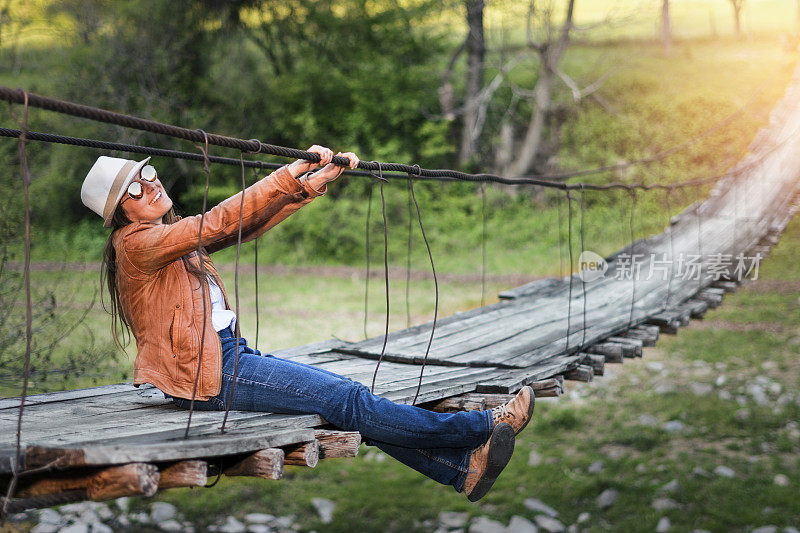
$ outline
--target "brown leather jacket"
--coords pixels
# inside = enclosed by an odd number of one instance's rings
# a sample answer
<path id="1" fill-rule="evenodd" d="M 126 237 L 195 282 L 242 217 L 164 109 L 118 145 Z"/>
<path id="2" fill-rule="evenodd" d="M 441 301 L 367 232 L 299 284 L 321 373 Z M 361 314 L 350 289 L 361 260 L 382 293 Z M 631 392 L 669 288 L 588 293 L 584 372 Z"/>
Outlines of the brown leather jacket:
<path id="1" fill-rule="evenodd" d="M 112 237 L 117 256 L 117 284 L 122 312 L 128 320 L 137 345 L 137 354 L 134 365 L 134 384 L 151 383 L 166 393 L 180 398 L 191 398 L 196 374 L 200 368 L 196 400 L 207 400 L 221 391 L 221 344 L 211 322 L 211 301 L 207 284 L 202 284 L 187 271 L 181 257 L 196 250 L 201 217 L 197 214 L 169 225 L 135 222 L 117 230 Z M 254 239 L 324 192 L 299 184 L 285 165 L 245 190 L 243 214 L 242 242 Z M 236 243 L 238 234 L 241 193 L 237 193 L 207 212 L 202 226 L 202 243 L 209 253 Z M 200 345 L 203 328 L 205 332 L 204 347 L 201 362 Z M 219 279 L 213 265 L 209 265 L 208 273 Z M 206 299 L 207 313 L 203 315 L 203 292 Z M 227 294 L 219 281 L 227 305 Z M 195 255 L 189 259 L 199 265 Z"/>

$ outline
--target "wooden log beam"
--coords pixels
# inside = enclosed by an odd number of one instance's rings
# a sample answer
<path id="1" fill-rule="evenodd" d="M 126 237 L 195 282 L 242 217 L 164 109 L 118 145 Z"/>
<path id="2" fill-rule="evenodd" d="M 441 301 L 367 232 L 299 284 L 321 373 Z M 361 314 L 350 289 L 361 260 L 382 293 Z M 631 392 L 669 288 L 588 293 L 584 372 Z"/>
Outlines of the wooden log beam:
<path id="1" fill-rule="evenodd" d="M 625 357 L 634 357 L 635 355 L 629 347 L 620 343 L 602 342 L 588 347 L 585 352 L 605 356 L 605 360 L 610 363 L 622 363 Z"/>
<path id="2" fill-rule="evenodd" d="M 633 352 L 636 357 L 643 357 L 643 350 L 644 342 L 640 339 L 631 338 L 619 336 L 614 336 L 606 339 L 607 342 L 611 342 L 625 345 L 629 345 L 633 347 Z"/>
<path id="3" fill-rule="evenodd" d="M 249 476 L 277 480 L 282 477 L 284 466 L 284 451 L 276 448 L 266 448 L 247 455 L 228 466 L 223 468 L 223 473 L 228 476 Z"/>
<path id="4" fill-rule="evenodd" d="M 319 458 L 324 459 L 354 457 L 357 456 L 361 442 L 361 436 L 359 432 L 347 431 L 323 430 L 315 430 L 315 437 L 319 444 Z"/>
<path id="5" fill-rule="evenodd" d="M 732 281 L 725 281 L 719 280 L 712 283 L 712 288 L 716 288 L 721 289 L 728 293 L 732 293 L 738 291 L 738 284 Z"/>
<path id="6" fill-rule="evenodd" d="M 207 477 L 208 465 L 206 461 L 198 460 L 185 460 L 165 465 L 159 468 L 160 476 L 158 486 L 159 490 L 171 488 L 196 486 L 201 487 L 207 484 Z"/>
<path id="7" fill-rule="evenodd" d="M 451 412 L 477 410 L 482 410 L 486 409 L 484 395 L 470 393 L 449 397 L 432 403 L 428 408 L 437 412 Z"/>
<path id="8" fill-rule="evenodd" d="M 82 499 L 87 499 L 99 501 L 126 496 L 153 496 L 158 489 L 160 476 L 158 467 L 152 464 L 142 463 L 131 463 L 129 464 L 98 469 L 78 469 L 55 472 L 49 472 L 45 474 L 21 477 L 16 494 L 22 498 L 30 498 L 44 496 L 56 496 L 63 493 L 79 493 L 83 495 Z"/>
<path id="9" fill-rule="evenodd" d="M 587 353 L 581 361 L 581 364 L 591 367 L 593 369 L 594 375 L 598 375 L 602 376 L 604 373 L 605 356 L 597 354 L 593 354 Z"/>
<path id="10" fill-rule="evenodd" d="M 664 312 L 648 317 L 648 323 L 658 326 L 662 333 L 673 334 L 677 334 L 678 330 L 681 326 L 680 315 L 675 313 L 668 312 Z"/>
<path id="11" fill-rule="evenodd" d="M 660 334 L 660 330 L 656 325 L 652 328 L 645 328 L 639 327 L 631 329 L 619 335 L 624 338 L 641 340 L 643 345 L 643 346 L 650 347 L 655 346 Z"/>
<path id="12" fill-rule="evenodd" d="M 679 307 L 689 312 L 691 318 L 698 319 L 702 319 L 709 308 L 709 303 L 701 299 L 690 299 L 683 303 Z"/>
<path id="13" fill-rule="evenodd" d="M 706 303 L 709 309 L 713 309 L 721 305 L 724 297 L 714 292 L 710 292 L 707 288 L 706 290 L 698 292 L 695 296 L 695 298 Z"/>
<path id="14" fill-rule="evenodd" d="M 534 389 L 535 397 L 557 397 L 564 393 L 564 378 L 561 374 L 554 377 L 542 380 L 535 381 L 529 384 Z"/>
<path id="15" fill-rule="evenodd" d="M 590 382 L 593 380 L 594 372 L 593 367 L 586 365 L 579 365 L 573 369 L 568 371 L 564 375 L 565 379 L 570 380 L 585 382 Z"/>
<path id="16" fill-rule="evenodd" d="M 285 457 L 284 464 L 293 465 L 304 466 L 312 468 L 316 466 L 319 460 L 320 452 L 320 445 L 318 440 L 314 440 L 296 445 L 288 446 L 284 448 Z"/>

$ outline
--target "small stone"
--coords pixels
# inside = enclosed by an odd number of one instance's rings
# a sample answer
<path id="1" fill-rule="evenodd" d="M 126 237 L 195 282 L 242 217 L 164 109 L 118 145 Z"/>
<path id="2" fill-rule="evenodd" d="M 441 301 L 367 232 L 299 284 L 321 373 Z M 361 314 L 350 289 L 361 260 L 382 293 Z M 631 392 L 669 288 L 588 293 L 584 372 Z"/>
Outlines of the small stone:
<path id="1" fill-rule="evenodd" d="M 614 489 L 606 489 L 599 495 L 596 501 L 598 508 L 605 509 L 610 507 L 618 500 L 618 491 Z"/>
<path id="2" fill-rule="evenodd" d="M 775 396 L 779 395 L 782 391 L 783 389 L 781 384 L 777 382 L 774 381 L 769 383 L 767 387 L 768 390 L 771 395 Z"/>
<path id="3" fill-rule="evenodd" d="M 228 516 L 225 522 L 219 526 L 218 531 L 222 533 L 246 533 L 246 528 L 244 524 L 232 516 Z"/>
<path id="4" fill-rule="evenodd" d="M 129 517 L 132 521 L 144 524 L 150 523 L 151 519 L 149 514 L 144 512 L 133 513 L 129 514 Z"/>
<path id="5" fill-rule="evenodd" d="M 713 386 L 709 384 L 705 383 L 699 383 L 695 382 L 690 384 L 690 388 L 693 394 L 697 396 L 704 396 L 710 394 L 713 390 Z"/>
<path id="6" fill-rule="evenodd" d="M 325 523 L 329 523 L 333 521 L 333 515 L 336 505 L 333 501 L 323 498 L 313 498 L 311 502 L 319 515 L 322 522 Z"/>
<path id="7" fill-rule="evenodd" d="M 752 529 L 752 533 L 777 533 L 778 531 L 778 527 L 773 525 L 765 525 L 767 526 L 763 526 L 756 528 Z"/>
<path id="8" fill-rule="evenodd" d="M 579 514 L 577 518 L 576 523 L 581 524 L 583 524 L 589 521 L 591 517 L 591 514 L 587 512 L 583 512 Z"/>
<path id="9" fill-rule="evenodd" d="M 469 516 L 467 512 L 455 512 L 443 511 L 438 515 L 439 525 L 447 529 L 456 529 L 463 528 L 467 523 Z"/>
<path id="10" fill-rule="evenodd" d="M 659 395 L 665 395 L 671 393 L 675 391 L 675 385 L 671 383 L 659 383 L 653 390 L 653 392 Z"/>
<path id="11" fill-rule="evenodd" d="M 773 479 L 774 484 L 778 486 L 785 487 L 789 485 L 789 479 L 786 475 L 782 474 L 776 474 Z"/>
<path id="12" fill-rule="evenodd" d="M 32 533 L 57 533 L 60 528 L 60 524 L 55 524 L 41 522 L 29 531 Z"/>
<path id="13" fill-rule="evenodd" d="M 659 422 L 658 418 L 650 414 L 640 414 L 638 418 L 640 425 L 647 426 L 656 426 Z"/>
<path id="14" fill-rule="evenodd" d="M 542 458 L 540 454 L 539 453 L 535 451 L 531 451 L 529 455 L 528 462 L 528 466 L 537 466 L 542 463 Z"/>
<path id="15" fill-rule="evenodd" d="M 671 529 L 671 523 L 668 517 L 662 517 L 659 521 L 656 527 L 656 533 L 665 533 Z"/>
<path id="16" fill-rule="evenodd" d="M 176 507 L 174 505 L 164 502 L 155 502 L 150 505 L 150 515 L 153 522 L 157 524 L 175 518 L 177 511 Z"/>
<path id="17" fill-rule="evenodd" d="M 565 526 L 558 520 L 552 517 L 545 515 L 536 515 L 534 518 L 538 527 L 550 533 L 561 533 L 565 531 Z"/>
<path id="18" fill-rule="evenodd" d="M 681 487 L 680 483 L 676 478 L 668 483 L 662 486 L 660 490 L 667 493 L 675 493 L 680 491 Z"/>
<path id="19" fill-rule="evenodd" d="M 566 533 L 578 533 L 579 531 L 577 524 L 572 524 L 568 526 L 566 530 Z"/>
<path id="20" fill-rule="evenodd" d="M 178 531 L 183 531 L 183 525 L 175 519 L 170 519 L 162 522 L 158 523 L 158 527 L 162 530 L 171 532 Z"/>
<path id="21" fill-rule="evenodd" d="M 498 521 L 492 520 L 484 516 L 479 516 L 471 521 L 468 531 L 470 533 L 504 533 L 506 529 L 504 525 Z"/>
<path id="22" fill-rule="evenodd" d="M 525 507 L 530 510 L 536 513 L 542 513 L 554 518 L 558 517 L 558 512 L 554 509 L 538 499 L 533 498 L 529 498 L 524 501 Z"/>
<path id="23" fill-rule="evenodd" d="M 126 528 L 132 523 L 126 514 L 120 514 L 115 518 L 115 522 L 121 527 Z"/>
<path id="24" fill-rule="evenodd" d="M 638 473 L 642 474 L 647 472 L 647 467 L 644 463 L 640 463 L 636 465 L 635 471 Z"/>
<path id="25" fill-rule="evenodd" d="M 653 361 L 647 361 L 645 365 L 648 369 L 649 370 L 656 372 L 660 372 L 660 371 L 664 370 L 664 364 L 663 362 Z"/>
<path id="26" fill-rule="evenodd" d="M 72 524 L 63 528 L 59 530 L 59 533 L 89 533 L 89 526 L 81 521 L 76 523 Z"/>
<path id="27" fill-rule="evenodd" d="M 124 513 L 127 513 L 129 508 L 130 498 L 128 497 L 120 497 L 115 500 L 115 503 L 119 510 Z"/>
<path id="28" fill-rule="evenodd" d="M 800 530 L 799 530 L 793 526 L 786 526 L 782 531 L 782 533 L 800 533 Z"/>
<path id="29" fill-rule="evenodd" d="M 679 508 L 679 504 L 673 500 L 665 497 L 655 498 L 651 504 L 652 507 L 657 510 L 662 511 Z"/>
<path id="30" fill-rule="evenodd" d="M 725 374 L 721 374 L 716 378 L 715 383 L 716 386 L 719 387 L 723 386 L 727 381 L 727 378 Z"/>
<path id="31" fill-rule="evenodd" d="M 295 519 L 294 515 L 289 515 L 285 516 L 282 516 L 275 519 L 275 523 L 279 528 L 290 529 L 294 524 L 294 519 Z"/>
<path id="32" fill-rule="evenodd" d="M 692 533 L 711 533 L 710 531 L 702 529 L 696 529 L 692 530 Z"/>
<path id="33" fill-rule="evenodd" d="M 264 513 L 251 513 L 246 515 L 245 516 L 245 521 L 249 523 L 260 524 L 267 524 L 276 518 L 272 515 Z"/>
<path id="34" fill-rule="evenodd" d="M 105 524 L 101 522 L 95 522 L 90 524 L 90 529 L 91 533 L 114 533 L 112 528 Z"/>
<path id="35" fill-rule="evenodd" d="M 77 516 L 84 511 L 90 508 L 87 502 L 77 502 L 79 503 L 74 503 L 62 505 L 59 510 L 62 514 L 67 513 L 72 514 Z"/>
<path id="36" fill-rule="evenodd" d="M 60 514 L 56 511 L 49 508 L 45 508 L 38 511 L 38 517 L 39 523 L 54 524 L 59 524 L 62 522 L 62 518 Z"/>
<path id="37" fill-rule="evenodd" d="M 714 469 L 714 473 L 722 477 L 731 478 L 735 477 L 735 472 L 730 468 L 721 464 Z"/>
<path id="38" fill-rule="evenodd" d="M 100 518 L 94 510 L 90 508 L 83 510 L 80 514 L 78 518 L 79 521 L 87 524 L 91 524 L 96 522 L 100 522 Z"/>
<path id="39" fill-rule="evenodd" d="M 270 527 L 265 524 L 251 524 L 247 526 L 247 533 L 271 533 L 272 531 Z"/>
<path id="40" fill-rule="evenodd" d="M 685 425 L 680 421 L 676 420 L 672 420 L 662 424 L 662 428 L 669 433 L 675 433 L 685 430 Z"/>
<path id="41" fill-rule="evenodd" d="M 102 521 L 106 521 L 110 520 L 114 518 L 114 514 L 112 510 L 105 503 L 101 502 L 92 502 L 94 505 L 93 510 L 95 511 Z"/>
<path id="42" fill-rule="evenodd" d="M 600 473 L 604 470 L 604 463 L 601 461 L 594 461 L 596 462 L 591 463 L 589 467 L 588 468 L 588 472 L 591 473 L 595 474 Z"/>
<path id="43" fill-rule="evenodd" d="M 692 471 L 694 475 L 702 477 L 708 477 L 709 473 L 704 469 L 700 467 L 695 467 Z"/>
<path id="44" fill-rule="evenodd" d="M 751 411 L 746 408 L 742 408 L 737 410 L 734 414 L 735 419 L 739 421 L 743 421 L 748 420 L 751 416 Z"/>
<path id="45" fill-rule="evenodd" d="M 755 403 L 759 405 L 765 405 L 769 403 L 769 399 L 763 387 L 757 384 L 753 383 L 747 387 L 747 391 L 750 395 Z"/>
<path id="46" fill-rule="evenodd" d="M 726 390 L 722 389 L 724 390 L 719 390 L 718 395 L 719 399 L 726 401 L 731 400 L 732 396 L 730 392 Z"/>

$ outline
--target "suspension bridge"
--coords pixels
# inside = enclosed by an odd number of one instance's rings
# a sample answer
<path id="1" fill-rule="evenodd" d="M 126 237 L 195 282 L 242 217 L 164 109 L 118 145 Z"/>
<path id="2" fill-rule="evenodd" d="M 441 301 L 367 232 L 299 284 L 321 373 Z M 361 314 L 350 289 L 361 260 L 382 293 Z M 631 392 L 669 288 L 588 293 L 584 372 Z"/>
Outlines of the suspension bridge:
<path id="1" fill-rule="evenodd" d="M 673 334 L 723 301 L 769 253 L 798 208 L 800 186 L 800 69 L 738 165 L 716 178 L 711 194 L 675 215 L 662 233 L 634 241 L 589 269 L 561 278 L 538 280 L 501 293 L 499 302 L 358 342 L 331 340 L 274 352 L 279 357 L 314 365 L 365 383 L 374 378 L 374 391 L 396 402 L 413 403 L 438 411 L 488 408 L 501 404 L 524 385 L 532 385 L 538 397 L 557 397 L 564 392 L 565 379 L 584 383 L 604 374 L 604 366 L 640 356 L 664 334 Z M 203 486 L 222 475 L 280 479 L 285 465 L 315 466 L 320 459 L 356 456 L 361 436 L 330 427 L 318 416 L 231 411 L 223 423 L 223 412 L 194 412 L 189 429 L 186 412 L 172 405 L 156 387 L 123 384 L 0 399 L 0 485 L 10 497 L 2 499 L 5 513 L 87 499 L 100 500 L 132 495 L 149 495 L 172 487 Z M 0 98 L 16 103 L 137 128 L 205 143 L 202 155 L 30 132 L 23 120 L 19 129 L 1 129 L 0 135 L 18 138 L 22 152 L 27 141 L 55 142 L 200 160 L 260 167 L 268 164 L 208 156 L 208 143 L 242 150 L 312 159 L 306 152 L 184 129 L 37 96 L 0 87 Z M 633 210 L 638 193 L 654 189 L 668 201 L 673 190 L 705 181 L 668 185 L 610 184 L 601 186 L 550 181 L 536 176 L 527 183 L 564 190 L 570 211 L 588 189 L 622 188 L 630 193 Z M 410 178 L 505 182 L 507 178 L 423 169 L 418 166 L 361 162 L 362 172 L 408 173 Z"/>

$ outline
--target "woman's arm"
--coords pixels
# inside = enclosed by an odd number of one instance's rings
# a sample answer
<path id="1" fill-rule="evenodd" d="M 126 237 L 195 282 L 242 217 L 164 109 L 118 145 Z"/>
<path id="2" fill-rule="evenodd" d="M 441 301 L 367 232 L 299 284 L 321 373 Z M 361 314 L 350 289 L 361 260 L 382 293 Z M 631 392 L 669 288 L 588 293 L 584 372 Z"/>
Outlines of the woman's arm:
<path id="1" fill-rule="evenodd" d="M 318 164 L 300 160 L 280 168 L 247 189 L 244 195 L 244 207 L 241 212 L 243 240 L 251 240 L 272 227 L 324 192 L 298 180 L 297 175 Z M 140 223 L 121 229 L 122 237 L 117 243 L 118 253 L 126 257 L 134 267 L 143 272 L 158 270 L 184 255 L 196 249 L 200 232 L 201 216 L 196 214 L 169 225 Z M 208 211 L 202 221 L 201 245 L 212 251 L 237 241 L 242 197 L 241 191 Z M 332 151 L 315 145 L 309 150 L 320 154 L 322 164 L 328 164 L 333 156 Z"/>

